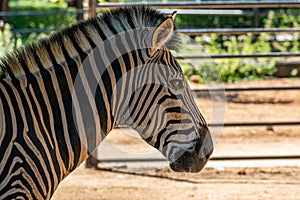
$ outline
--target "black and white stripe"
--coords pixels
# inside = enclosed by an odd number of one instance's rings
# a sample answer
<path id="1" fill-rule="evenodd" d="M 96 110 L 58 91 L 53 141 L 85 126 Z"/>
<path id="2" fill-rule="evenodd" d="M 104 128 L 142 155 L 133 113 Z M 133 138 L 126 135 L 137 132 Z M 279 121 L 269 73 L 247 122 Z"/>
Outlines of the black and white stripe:
<path id="1" fill-rule="evenodd" d="M 170 161 L 172 169 L 179 171 L 198 171 L 203 167 L 212 149 L 206 146 L 205 158 L 199 158 L 200 150 L 206 136 L 210 137 L 206 124 L 191 95 L 179 65 L 170 52 L 168 47 L 175 46 L 177 40 L 174 34 L 173 16 L 165 16 L 157 11 L 146 7 L 133 7 L 110 11 L 97 18 L 75 25 L 63 30 L 36 44 L 22 48 L 11 54 L 7 54 L 1 61 L 0 68 L 2 72 L 0 82 L 0 199 L 50 199 L 60 181 L 82 163 L 101 141 L 112 129 L 115 124 L 126 124 L 136 129 L 147 142 L 161 151 Z"/>

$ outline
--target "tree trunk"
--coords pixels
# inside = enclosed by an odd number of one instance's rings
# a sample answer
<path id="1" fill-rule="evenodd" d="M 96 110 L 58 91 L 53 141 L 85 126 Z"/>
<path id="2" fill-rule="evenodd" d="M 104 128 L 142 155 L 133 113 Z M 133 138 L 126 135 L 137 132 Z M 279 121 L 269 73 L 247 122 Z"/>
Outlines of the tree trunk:
<path id="1" fill-rule="evenodd" d="M 82 10 L 83 12 L 83 0 L 77 0 L 77 5 L 76 6 L 78 11 L 79 11 L 81 12 L 77 13 L 77 19 L 78 21 L 82 21 L 84 19 L 83 14 Z"/>
<path id="2" fill-rule="evenodd" d="M 88 18 L 90 19 L 96 17 L 97 13 L 96 15 L 96 0 L 89 0 L 88 3 L 89 6 L 88 11 Z"/>
<path id="3" fill-rule="evenodd" d="M 8 11 L 9 5 L 8 7 L 9 0 L 1 0 L 0 5 L 0 11 Z M 0 30 L 3 30 L 6 19 L 6 17 L 4 16 L 0 16 Z"/>
<path id="4" fill-rule="evenodd" d="M 76 10 L 80 12 L 77 13 L 77 19 L 78 21 L 82 21 L 83 19 L 83 11 L 82 13 L 83 9 L 83 0 L 69 0 L 68 5 L 70 7 L 75 7 L 78 9 Z"/>

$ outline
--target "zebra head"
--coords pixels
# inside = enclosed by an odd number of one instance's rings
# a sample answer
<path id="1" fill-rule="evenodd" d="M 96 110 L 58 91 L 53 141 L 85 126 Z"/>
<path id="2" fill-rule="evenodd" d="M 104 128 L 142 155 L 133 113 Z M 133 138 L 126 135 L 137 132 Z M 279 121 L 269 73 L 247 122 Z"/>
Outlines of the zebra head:
<path id="1" fill-rule="evenodd" d="M 145 54 L 149 56 L 144 59 L 142 66 L 135 67 L 134 72 L 128 74 L 128 79 L 131 79 L 124 92 L 129 94 L 130 97 L 126 103 L 123 102 L 127 114 L 123 113 L 122 120 L 117 121 L 130 126 L 136 130 L 146 142 L 156 148 L 169 160 L 171 168 L 175 171 L 198 172 L 203 168 L 212 152 L 213 148 L 213 144 L 209 130 L 205 121 L 191 94 L 188 84 L 184 77 L 181 67 L 167 47 L 167 44 L 173 36 L 174 32 L 174 24 L 173 20 L 175 13 L 172 15 L 165 17 L 157 27 L 152 31 L 146 31 L 151 37 L 151 48 L 147 48 L 147 52 Z"/>

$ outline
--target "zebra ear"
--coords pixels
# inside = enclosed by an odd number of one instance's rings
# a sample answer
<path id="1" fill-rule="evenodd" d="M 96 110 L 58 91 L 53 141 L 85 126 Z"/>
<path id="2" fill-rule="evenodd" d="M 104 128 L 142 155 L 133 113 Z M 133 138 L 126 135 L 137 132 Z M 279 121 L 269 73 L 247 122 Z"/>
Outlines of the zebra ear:
<path id="1" fill-rule="evenodd" d="M 173 21 L 176 15 L 176 11 L 172 13 L 174 14 L 168 16 L 158 25 L 154 31 L 152 38 L 152 53 L 153 53 L 161 47 L 172 35 L 174 28 L 174 21 Z"/>

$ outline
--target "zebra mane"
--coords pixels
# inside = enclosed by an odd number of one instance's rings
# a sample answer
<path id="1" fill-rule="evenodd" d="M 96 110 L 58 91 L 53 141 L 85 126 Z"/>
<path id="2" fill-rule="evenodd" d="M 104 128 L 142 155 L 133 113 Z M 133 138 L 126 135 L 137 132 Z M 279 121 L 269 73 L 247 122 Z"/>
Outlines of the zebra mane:
<path id="1" fill-rule="evenodd" d="M 79 47 L 86 52 L 89 52 L 92 48 L 88 40 L 92 40 L 97 45 L 104 41 L 102 41 L 99 35 L 99 29 L 95 28 L 92 24 L 96 24 L 107 37 L 110 37 L 117 33 L 112 33 L 111 26 L 119 33 L 130 29 L 149 27 L 156 27 L 164 20 L 166 16 L 158 11 L 145 6 L 139 6 L 135 7 L 131 7 L 115 9 L 110 11 L 107 11 L 98 17 L 82 22 L 76 24 L 55 33 L 54 33 L 45 39 L 40 40 L 39 42 L 27 45 L 3 56 L 0 60 L 0 79 L 3 79 L 8 72 L 12 73 L 16 76 L 25 74 L 25 69 L 33 73 L 39 71 L 41 64 L 37 63 L 37 60 L 42 63 L 42 67 L 46 69 L 53 67 L 53 56 L 58 64 L 65 62 L 64 52 L 62 52 L 62 45 L 64 45 L 68 52 L 67 52 L 71 58 L 75 58 L 76 56 L 80 56 L 75 48 Z M 165 44 L 166 47 L 171 50 L 178 50 L 180 45 L 179 36 L 175 30 L 173 36 Z M 48 51 L 50 48 L 53 55 L 49 55 Z M 74 41 L 79 45 L 74 45 Z"/>

